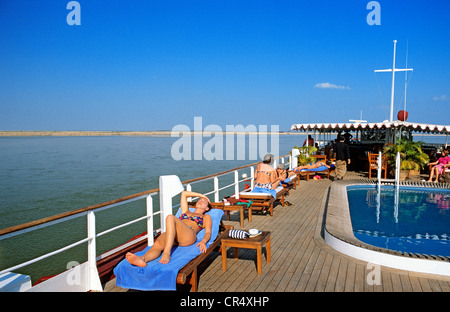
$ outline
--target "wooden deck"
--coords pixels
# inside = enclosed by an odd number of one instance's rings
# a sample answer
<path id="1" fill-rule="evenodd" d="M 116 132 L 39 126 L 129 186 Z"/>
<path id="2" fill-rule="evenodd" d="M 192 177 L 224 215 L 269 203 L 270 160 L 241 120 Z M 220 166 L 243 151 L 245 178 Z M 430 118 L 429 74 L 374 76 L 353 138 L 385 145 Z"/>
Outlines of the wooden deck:
<path id="1" fill-rule="evenodd" d="M 274 215 L 253 214 L 252 223 L 245 219 L 244 229 L 255 228 L 266 231 L 271 231 L 271 262 L 267 263 L 264 254 L 262 261 L 262 274 L 258 275 L 256 268 L 256 250 L 239 249 L 239 259 L 234 259 L 233 249 L 228 250 L 227 270 L 223 273 L 220 253 L 215 251 L 211 254 L 199 269 L 199 292 L 450 292 L 450 277 L 430 275 L 381 267 L 381 282 L 377 285 L 368 285 L 367 276 L 373 269 L 367 267 L 367 263 L 342 254 L 329 247 L 324 241 L 322 235 L 325 202 L 331 182 L 327 179 L 306 181 L 302 180 L 296 190 L 291 190 L 287 200 L 294 204 L 290 206 L 277 205 L 274 209 Z M 233 224 L 236 228 L 240 228 L 238 213 L 233 213 L 230 221 L 223 221 L 227 224 Z M 127 291 L 114 286 L 113 280 L 106 286 L 105 291 Z M 356 173 L 348 172 L 348 178 L 361 177 Z"/>

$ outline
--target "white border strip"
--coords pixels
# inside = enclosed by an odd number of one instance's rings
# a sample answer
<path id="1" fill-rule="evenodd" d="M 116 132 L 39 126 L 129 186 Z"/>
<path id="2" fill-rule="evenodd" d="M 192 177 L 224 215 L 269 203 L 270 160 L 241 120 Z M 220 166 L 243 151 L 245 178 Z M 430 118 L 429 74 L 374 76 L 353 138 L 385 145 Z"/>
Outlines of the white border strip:
<path id="1" fill-rule="evenodd" d="M 384 266 L 398 269 L 424 273 L 448 276 L 450 276 L 450 263 L 442 261 L 438 261 L 423 259 L 408 258 L 403 256 L 398 256 L 362 248 L 345 242 L 331 235 L 325 230 L 325 241 L 330 247 L 342 253 L 367 262 Z"/>

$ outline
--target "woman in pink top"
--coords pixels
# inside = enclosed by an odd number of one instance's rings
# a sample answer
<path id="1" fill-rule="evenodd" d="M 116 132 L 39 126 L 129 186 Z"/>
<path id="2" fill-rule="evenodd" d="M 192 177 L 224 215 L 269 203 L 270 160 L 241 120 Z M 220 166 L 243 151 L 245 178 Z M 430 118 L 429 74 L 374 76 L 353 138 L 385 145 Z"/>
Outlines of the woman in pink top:
<path id="1" fill-rule="evenodd" d="M 448 167 L 448 164 L 450 164 L 450 158 L 448 150 L 443 150 L 443 156 L 442 156 L 435 162 L 429 164 L 433 166 L 430 172 L 430 176 L 428 182 L 432 182 L 433 175 L 435 174 L 436 178 L 434 182 L 438 182 L 439 175 L 443 173 L 444 171 L 444 167 Z"/>

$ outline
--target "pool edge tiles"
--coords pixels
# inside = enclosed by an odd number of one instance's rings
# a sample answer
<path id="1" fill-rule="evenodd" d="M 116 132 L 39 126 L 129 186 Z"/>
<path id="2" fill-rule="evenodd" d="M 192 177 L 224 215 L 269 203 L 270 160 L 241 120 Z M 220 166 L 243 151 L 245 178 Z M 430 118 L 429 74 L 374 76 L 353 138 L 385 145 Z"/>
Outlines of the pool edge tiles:
<path id="1" fill-rule="evenodd" d="M 448 276 L 450 276 L 450 258 L 420 254 L 415 254 L 387 249 L 367 244 L 359 240 L 354 236 L 347 195 L 347 187 L 351 186 L 366 185 L 364 186 L 375 185 L 372 180 L 345 180 L 332 182 L 326 209 L 325 236 L 325 242 L 334 249 L 352 257 L 371 263 L 382 265 L 388 267 L 410 271 Z M 447 185 L 446 189 L 450 188 Z"/>

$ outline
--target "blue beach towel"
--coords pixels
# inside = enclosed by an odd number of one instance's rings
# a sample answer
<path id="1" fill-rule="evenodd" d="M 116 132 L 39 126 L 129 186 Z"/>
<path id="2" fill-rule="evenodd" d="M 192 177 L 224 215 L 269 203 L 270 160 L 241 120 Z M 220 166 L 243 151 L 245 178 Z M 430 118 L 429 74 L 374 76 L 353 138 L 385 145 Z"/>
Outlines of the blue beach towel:
<path id="1" fill-rule="evenodd" d="M 254 189 L 249 193 L 247 194 L 256 193 L 267 193 L 271 194 L 276 200 L 276 192 L 277 194 L 276 190 L 263 188 L 258 187 L 254 187 Z"/>
<path id="2" fill-rule="evenodd" d="M 205 234 L 204 228 L 198 233 L 196 242 L 192 245 L 183 247 L 179 246 L 173 247 L 171 255 L 171 261 L 167 264 L 163 264 L 159 263 L 160 257 L 148 263 L 146 267 L 140 267 L 132 265 L 125 259 L 118 264 L 114 270 L 116 277 L 116 285 L 123 288 L 147 291 L 154 290 L 176 290 L 176 278 L 179 270 L 196 257 L 201 254 L 199 247 L 196 246 L 198 242 L 202 240 Z M 211 238 L 206 245 L 208 247 L 212 244 L 218 235 L 220 222 L 223 215 L 223 210 L 219 209 L 211 209 L 208 213 L 211 217 L 213 225 L 212 226 Z M 135 254 L 142 256 L 151 247 L 147 247 L 142 251 Z M 179 209 L 177 216 L 181 213 Z"/>
<path id="3" fill-rule="evenodd" d="M 311 172 L 318 171 L 324 171 L 328 169 L 329 168 L 325 166 L 321 166 L 321 167 L 309 169 L 303 169 L 299 170 L 302 172 L 307 171 L 313 171 Z M 334 165 L 332 165 L 331 164 L 330 169 L 334 168 Z"/>

